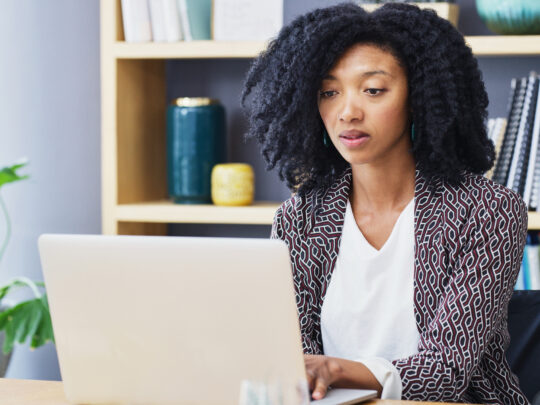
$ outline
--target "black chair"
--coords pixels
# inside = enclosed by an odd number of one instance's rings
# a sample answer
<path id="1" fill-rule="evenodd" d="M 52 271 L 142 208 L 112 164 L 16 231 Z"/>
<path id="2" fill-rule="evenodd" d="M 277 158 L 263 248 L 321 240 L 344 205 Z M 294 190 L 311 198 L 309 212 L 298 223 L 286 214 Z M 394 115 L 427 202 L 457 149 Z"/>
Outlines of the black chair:
<path id="1" fill-rule="evenodd" d="M 521 388 L 529 400 L 534 405 L 540 405 L 540 290 L 529 290 L 519 291 L 514 292 L 509 304 L 508 315 L 508 327 L 511 340 L 510 345 L 507 351 L 507 359 L 512 370 L 519 378 Z"/>

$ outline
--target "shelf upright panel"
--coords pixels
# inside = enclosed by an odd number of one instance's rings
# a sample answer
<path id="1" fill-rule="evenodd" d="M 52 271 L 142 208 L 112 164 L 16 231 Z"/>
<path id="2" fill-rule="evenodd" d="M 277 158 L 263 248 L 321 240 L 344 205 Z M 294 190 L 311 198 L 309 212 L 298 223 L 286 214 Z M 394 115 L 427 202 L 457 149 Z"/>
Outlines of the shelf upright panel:
<path id="1" fill-rule="evenodd" d="M 101 114 L 102 118 L 101 135 L 102 161 L 101 165 L 102 191 L 102 234 L 117 234 L 116 220 L 114 216 L 114 210 L 117 200 L 116 155 L 116 109 L 117 105 L 116 82 L 116 62 L 113 52 L 113 44 L 122 33 L 119 31 L 119 1 L 101 0 L 100 7 L 101 29 L 100 37 L 101 53 Z"/>
<path id="2" fill-rule="evenodd" d="M 102 221 L 104 234 L 166 234 L 166 224 L 144 223 L 125 224 L 119 222 L 115 215 L 117 204 L 148 201 L 163 198 L 166 194 L 165 139 L 165 60 L 132 59 L 128 60 L 118 59 L 114 52 L 114 44 L 124 39 L 121 17 L 121 6 L 120 1 L 101 0 L 102 133 Z"/>

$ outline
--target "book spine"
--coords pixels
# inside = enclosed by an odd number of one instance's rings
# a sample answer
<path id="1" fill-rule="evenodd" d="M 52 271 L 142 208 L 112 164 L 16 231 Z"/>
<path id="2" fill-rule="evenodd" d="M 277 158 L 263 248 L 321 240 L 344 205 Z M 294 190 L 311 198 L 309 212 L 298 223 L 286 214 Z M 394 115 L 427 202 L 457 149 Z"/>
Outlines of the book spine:
<path id="1" fill-rule="evenodd" d="M 494 127 L 496 120 L 496 118 L 490 118 L 488 119 L 487 130 L 488 137 L 493 143 L 493 133 Z"/>
<path id="2" fill-rule="evenodd" d="M 186 4 L 187 15 L 189 20 L 191 36 L 193 40 L 211 40 L 211 20 L 212 0 L 184 0 Z M 236 11 L 240 13 L 240 10 Z"/>
<path id="3" fill-rule="evenodd" d="M 523 267 L 523 260 L 518 275 L 514 289 L 517 290 L 524 290 L 525 288 L 524 284 Z"/>
<path id="4" fill-rule="evenodd" d="M 180 15 L 177 0 L 164 0 L 166 40 L 169 42 L 175 42 L 179 41 L 183 39 L 181 29 Z"/>
<path id="5" fill-rule="evenodd" d="M 537 91 L 536 106 L 534 117 L 534 123 L 532 132 L 531 149 L 531 154 L 529 158 L 528 175 L 524 193 L 524 199 L 529 208 L 537 208 L 537 198 L 533 197 L 538 191 L 540 179 L 540 150 L 539 152 L 540 144 L 540 83 Z M 534 201 L 534 207 L 533 204 L 533 199 Z"/>
<path id="6" fill-rule="evenodd" d="M 529 257 L 527 253 L 527 249 L 531 246 L 527 244 L 525 247 L 522 262 L 522 267 L 523 289 L 525 290 L 529 290 L 530 288 L 530 274 Z"/>
<path id="7" fill-rule="evenodd" d="M 528 130 L 530 119 L 531 102 L 536 81 L 536 74 L 532 72 L 527 80 L 526 89 L 522 108 L 519 120 L 519 125 L 507 182 L 507 187 L 522 195 L 524 188 L 519 186 L 525 182 L 522 182 L 524 167 L 528 167 L 528 162 L 530 142 L 530 132 Z"/>
<path id="8" fill-rule="evenodd" d="M 182 37 L 180 29 L 180 15 L 178 11 L 177 0 L 149 0 L 153 37 L 155 42 L 173 42 L 180 41 Z"/>
<path id="9" fill-rule="evenodd" d="M 487 178 L 492 179 L 495 167 L 496 167 L 500 153 L 501 148 L 502 144 L 502 139 L 503 139 L 506 126 L 506 118 L 496 118 L 492 130 L 491 139 L 494 145 L 495 151 L 495 161 L 493 166 L 486 175 Z"/>
<path id="10" fill-rule="evenodd" d="M 128 42 L 147 42 L 152 40 L 151 24 L 150 19 L 148 0 L 121 0 L 122 13 L 125 41 Z"/>
<path id="11" fill-rule="evenodd" d="M 525 149 L 523 153 L 524 155 L 521 169 L 521 175 L 519 178 L 518 193 L 524 197 L 525 188 L 527 179 L 533 177 L 533 171 L 528 171 L 531 152 L 531 148 L 533 137 L 533 133 L 536 110 L 536 106 L 538 95 L 540 82 L 540 78 L 535 74 L 533 85 L 532 95 L 529 101 L 529 106 L 527 118 L 525 126 Z"/>
<path id="12" fill-rule="evenodd" d="M 154 42 L 162 42 L 166 41 L 165 25 L 165 21 L 164 0 L 149 0 L 149 6 L 153 39 Z"/>
<path id="13" fill-rule="evenodd" d="M 521 93 L 522 87 L 521 85 L 522 81 L 514 78 L 511 82 L 511 93 L 510 91 L 507 125 L 503 140 L 503 142 L 494 172 L 493 179 L 497 183 L 506 185 L 508 171 L 517 133 L 517 127 L 516 123 L 518 120 L 519 114 L 521 110 L 520 105 L 522 102 L 522 97 Z"/>
<path id="14" fill-rule="evenodd" d="M 191 32 L 191 28 L 190 24 L 188 11 L 187 0 L 178 0 L 178 6 L 180 14 L 182 33 L 182 35 L 185 41 L 192 41 L 193 37 Z"/>
<path id="15" fill-rule="evenodd" d="M 528 257 L 529 263 L 529 283 L 530 289 L 535 290 L 540 290 L 540 266 L 539 247 L 537 244 L 527 245 L 527 248 L 526 252 Z"/>

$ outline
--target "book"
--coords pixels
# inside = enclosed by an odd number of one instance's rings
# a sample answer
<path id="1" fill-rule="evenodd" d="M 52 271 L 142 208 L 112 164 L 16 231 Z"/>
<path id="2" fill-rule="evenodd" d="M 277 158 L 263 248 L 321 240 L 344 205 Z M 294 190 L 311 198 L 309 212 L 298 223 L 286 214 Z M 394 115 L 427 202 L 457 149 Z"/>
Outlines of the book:
<path id="1" fill-rule="evenodd" d="M 514 290 L 525 290 L 523 270 L 524 268 L 523 261 L 522 259 L 522 263 L 520 267 L 520 271 L 519 271 L 515 286 L 514 285 Z"/>
<path id="2" fill-rule="evenodd" d="M 534 199 L 535 203 L 533 208 L 533 193 L 537 193 L 540 185 L 540 87 L 537 91 L 536 106 L 534 117 L 534 122 L 532 132 L 530 157 L 529 158 L 527 173 L 527 178 L 524 190 L 524 200 L 530 209 L 535 209 L 538 205 L 536 196 Z"/>
<path id="3" fill-rule="evenodd" d="M 518 130 L 507 182 L 507 187 L 523 196 L 523 192 L 526 175 L 525 169 L 528 168 L 528 162 L 530 151 L 534 108 L 531 108 L 531 104 L 536 102 L 536 98 L 535 89 L 538 90 L 538 77 L 535 72 L 531 72 L 527 81 L 523 105 L 520 116 Z"/>
<path id="4" fill-rule="evenodd" d="M 122 17 L 124 32 L 124 37 L 126 42 L 148 42 L 152 40 L 151 23 L 150 18 L 148 0 L 121 0 Z"/>
<path id="5" fill-rule="evenodd" d="M 494 126 L 496 119 L 497 118 L 489 118 L 488 121 L 486 131 L 489 139 L 493 142 L 493 138 L 492 140 Z"/>
<path id="6" fill-rule="evenodd" d="M 509 109 L 506 129 L 500 154 L 498 158 L 493 177 L 494 181 L 500 184 L 507 185 L 508 176 L 519 127 L 519 124 L 525 96 L 527 78 L 524 78 L 520 80 L 514 78 L 511 82 L 511 89 L 509 101 Z"/>
<path id="7" fill-rule="evenodd" d="M 177 0 L 149 0 L 149 6 L 153 40 L 155 42 L 174 42 L 182 40 L 182 35 L 180 21 L 180 15 Z"/>
<path id="8" fill-rule="evenodd" d="M 531 244 L 526 246 L 525 253 L 527 256 L 529 266 L 528 270 L 530 271 L 526 275 L 526 285 L 528 289 L 535 290 L 540 290 L 540 265 L 539 248 L 538 244 Z"/>
<path id="9" fill-rule="evenodd" d="M 529 290 L 530 288 L 530 274 L 529 261 L 529 257 L 527 253 L 527 248 L 530 246 L 527 244 L 524 249 L 524 253 L 522 261 L 522 265 L 521 269 L 522 273 L 522 289 L 525 290 Z"/>
<path id="10" fill-rule="evenodd" d="M 496 167 L 498 158 L 500 155 L 501 148 L 502 146 L 502 142 L 506 128 L 507 120 L 501 117 L 492 119 L 493 125 L 492 130 L 490 134 L 490 139 L 493 143 L 495 148 L 495 157 L 496 155 L 494 166 L 486 173 L 486 177 L 492 179 L 495 167 Z"/>
<path id="11" fill-rule="evenodd" d="M 183 36 L 186 41 L 199 40 L 211 40 L 211 22 L 212 0 L 178 0 L 178 4 L 181 18 L 181 23 Z"/>
<path id="12" fill-rule="evenodd" d="M 253 40 L 266 41 L 276 36 L 283 25 L 283 0 L 214 0 L 212 12 L 212 38 L 219 41 L 224 40 L 234 41 L 239 40 Z"/>

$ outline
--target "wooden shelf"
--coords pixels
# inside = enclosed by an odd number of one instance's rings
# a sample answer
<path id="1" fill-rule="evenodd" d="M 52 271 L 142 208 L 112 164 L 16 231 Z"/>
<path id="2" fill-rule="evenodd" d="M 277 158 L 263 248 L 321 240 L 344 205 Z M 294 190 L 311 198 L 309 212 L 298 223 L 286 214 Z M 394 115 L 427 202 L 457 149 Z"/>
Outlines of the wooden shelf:
<path id="1" fill-rule="evenodd" d="M 116 206 L 115 217 L 117 221 L 132 222 L 169 223 L 234 224 L 257 224 L 270 225 L 273 221 L 274 215 L 280 204 L 276 202 L 257 202 L 250 206 L 232 207 L 209 205 L 195 205 L 175 204 L 169 201 L 164 200 L 155 202 L 132 204 L 122 204 Z"/>
<path id="2" fill-rule="evenodd" d="M 260 41 L 209 41 L 198 41 L 167 43 L 135 43 L 115 42 L 112 47 L 112 54 L 118 59 L 194 59 L 217 58 L 253 58 L 266 48 L 267 43 Z M 495 35 L 491 36 L 465 36 L 466 41 L 471 47 L 475 56 L 508 56 L 531 55 L 540 55 L 540 36 L 512 36 Z"/>
<path id="3" fill-rule="evenodd" d="M 540 212 L 529 212 L 528 215 L 528 229 L 531 230 L 540 230 Z"/>
<path id="4" fill-rule="evenodd" d="M 465 37 L 466 41 L 472 49 L 474 54 L 477 56 L 508 56 L 531 55 L 540 55 L 540 36 L 536 35 L 522 36 L 511 36 L 496 35 L 492 36 L 469 36 Z"/>
<path id="5" fill-rule="evenodd" d="M 263 41 L 221 41 L 204 40 L 196 41 L 169 43 L 133 43 L 117 42 L 113 44 L 112 54 L 119 59 L 192 59 L 196 58 L 200 59 L 209 58 L 253 58 L 267 47 L 267 43 Z"/>
<path id="6" fill-rule="evenodd" d="M 167 233 L 166 223 L 243 224 L 271 224 L 279 202 L 261 202 L 245 207 L 223 207 L 211 205 L 182 205 L 163 200 L 167 195 L 166 174 L 163 158 L 166 142 L 165 136 L 166 88 L 166 59 L 247 59 L 254 58 L 267 48 L 268 41 L 198 41 L 170 43 L 127 43 L 123 41 L 124 36 L 121 15 L 121 0 L 100 0 L 101 25 L 102 165 L 102 214 L 103 234 L 140 234 L 163 235 Z M 464 38 L 477 56 L 503 56 L 540 55 L 540 36 L 469 36 Z M 529 214 L 529 230 L 540 230 L 540 213 Z"/>
<path id="7" fill-rule="evenodd" d="M 281 203 L 269 202 L 257 202 L 250 206 L 236 207 L 229 207 L 210 205 L 191 205 L 175 204 L 169 201 L 157 201 L 155 202 L 117 205 L 115 218 L 119 221 L 130 222 L 173 223 L 230 224 L 256 224 L 271 225 L 276 211 Z M 528 226 L 529 230 L 540 230 L 540 212 L 529 212 Z"/>

